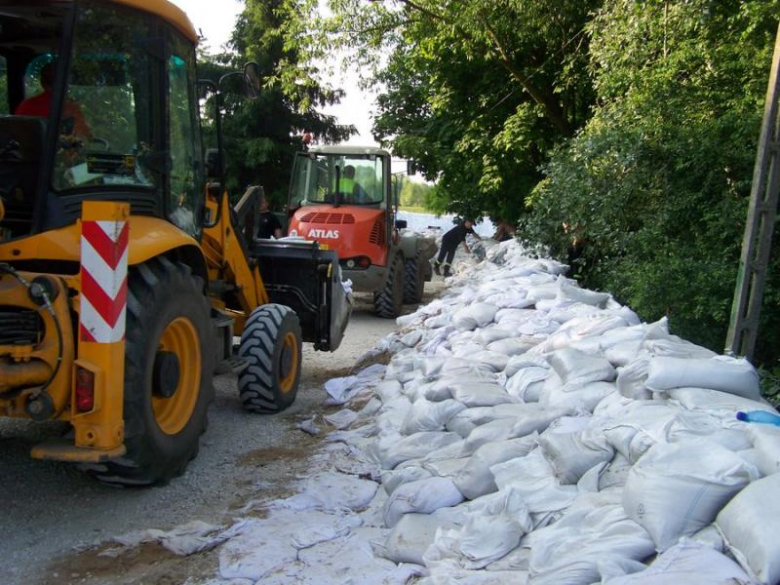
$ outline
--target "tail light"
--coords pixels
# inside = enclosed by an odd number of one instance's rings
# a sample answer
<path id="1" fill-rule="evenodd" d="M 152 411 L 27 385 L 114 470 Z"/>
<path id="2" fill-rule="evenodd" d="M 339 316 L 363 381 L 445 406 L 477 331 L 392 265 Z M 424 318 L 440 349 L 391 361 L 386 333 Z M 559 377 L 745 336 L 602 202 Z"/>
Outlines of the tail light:
<path id="1" fill-rule="evenodd" d="M 370 258 L 369 258 L 365 256 L 361 256 L 358 261 L 358 266 L 362 268 L 367 268 L 369 267 L 371 263 Z"/>
<path id="2" fill-rule="evenodd" d="M 76 410 L 80 413 L 88 412 L 94 410 L 94 373 L 84 368 L 79 366 L 76 370 L 75 399 Z"/>

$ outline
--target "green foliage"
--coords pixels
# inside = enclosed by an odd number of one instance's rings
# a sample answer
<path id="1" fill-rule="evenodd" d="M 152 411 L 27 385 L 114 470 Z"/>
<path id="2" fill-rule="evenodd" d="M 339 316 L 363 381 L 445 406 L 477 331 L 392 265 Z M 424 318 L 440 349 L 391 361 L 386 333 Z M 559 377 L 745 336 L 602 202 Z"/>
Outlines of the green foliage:
<path id="1" fill-rule="evenodd" d="M 558 149 L 545 168 L 545 179 L 537 185 L 531 198 L 532 214 L 523 221 L 522 234 L 531 241 L 545 243 L 556 256 L 571 260 L 587 286 L 609 290 L 649 320 L 668 315 L 674 332 L 722 352 L 734 289 L 766 83 L 777 24 L 778 3 L 695 0 L 682 3 L 609 0 L 591 21 L 591 66 L 599 104 L 593 117 L 576 137 Z M 766 363 L 778 349 L 778 284 L 776 276 L 768 288 L 762 326 L 761 357 Z M 780 263 L 775 257 L 771 275 L 780 275 Z"/>
<path id="2" fill-rule="evenodd" d="M 409 180 L 405 180 L 400 195 L 400 206 L 406 208 L 412 207 L 425 208 L 428 194 L 434 187 L 425 183 L 415 182 Z"/>
<path id="3" fill-rule="evenodd" d="M 337 142 L 347 139 L 355 130 L 350 126 L 338 126 L 333 117 L 320 114 L 316 108 L 337 102 L 344 93 L 325 86 L 319 81 L 319 71 L 312 64 L 312 56 L 301 42 L 308 23 L 313 18 L 316 5 L 308 0 L 247 0 L 229 44 L 232 51 L 217 56 L 199 55 L 200 76 L 217 81 L 225 73 L 240 71 L 246 61 L 255 61 L 260 65 L 263 87 L 257 100 L 250 100 L 243 96 L 240 76 L 233 78 L 232 90 L 224 93 L 223 133 L 227 164 L 228 187 L 233 197 L 239 197 L 248 184 L 262 184 L 273 205 L 279 209 L 286 198 L 294 154 L 305 149 L 301 138 L 306 131 L 321 142 Z M 203 126 L 207 146 L 216 146 L 212 114 Z M 212 100 L 205 112 L 214 112 Z"/>
<path id="4" fill-rule="evenodd" d="M 593 94 L 587 64 L 588 36 L 583 32 L 590 11 L 601 3 L 597 0 L 564 0 L 553 3 L 485 0 L 443 3 L 433 0 L 389 0 L 367 3 L 356 0 L 332 0 L 333 19 L 319 23 L 332 43 L 354 49 L 360 61 L 375 65 L 371 82 L 384 85 L 374 128 L 375 136 L 397 155 L 417 160 L 426 179 L 437 182 L 441 189 L 436 196 L 437 209 L 478 217 L 484 214 L 514 220 L 524 211 L 524 200 L 541 177 L 539 169 L 553 145 L 572 134 L 588 117 Z"/>

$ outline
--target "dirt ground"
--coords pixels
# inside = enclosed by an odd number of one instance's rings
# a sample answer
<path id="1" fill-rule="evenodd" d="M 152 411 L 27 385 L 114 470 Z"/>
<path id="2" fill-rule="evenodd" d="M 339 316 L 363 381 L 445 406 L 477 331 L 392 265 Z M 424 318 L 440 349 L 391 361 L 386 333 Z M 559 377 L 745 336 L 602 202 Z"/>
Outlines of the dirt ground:
<path id="1" fill-rule="evenodd" d="M 143 545 L 115 557 L 105 555 L 112 546 L 108 539 L 136 530 L 155 528 L 166 530 L 195 519 L 228 526 L 247 501 L 289 496 L 291 483 L 307 473 L 309 455 L 316 450 L 323 436 L 311 437 L 295 427 L 301 421 L 339 408 L 322 406 L 325 395 L 321 385 L 330 378 L 347 375 L 359 356 L 396 327 L 394 321 L 374 317 L 367 298 L 360 295 L 342 346 L 334 353 L 321 353 L 305 347 L 301 384 L 296 402 L 288 411 L 276 416 L 259 416 L 244 412 L 239 403 L 234 375 L 215 378 L 216 400 L 210 411 L 210 425 L 201 442 L 200 453 L 183 475 L 164 487 L 148 489 L 119 489 L 106 487 L 84 476 L 71 466 L 28 459 L 29 449 L 40 440 L 64 432 L 62 424 L 39 425 L 16 421 L 0 421 L 0 467 L 3 471 L 0 493 L 4 505 L 0 512 L 0 581 L 3 585 L 137 583 L 161 585 L 205 583 L 217 575 L 218 549 L 182 558 L 157 545 Z M 442 289 L 440 281 L 426 286 L 426 302 Z"/>

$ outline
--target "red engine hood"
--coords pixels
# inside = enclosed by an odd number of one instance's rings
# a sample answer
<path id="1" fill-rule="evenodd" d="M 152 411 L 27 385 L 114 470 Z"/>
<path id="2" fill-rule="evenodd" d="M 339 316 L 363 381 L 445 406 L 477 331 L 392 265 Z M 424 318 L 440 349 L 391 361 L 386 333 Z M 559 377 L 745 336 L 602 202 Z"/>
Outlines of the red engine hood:
<path id="1" fill-rule="evenodd" d="M 290 221 L 288 235 L 295 235 L 319 242 L 323 246 L 337 251 L 340 259 L 346 259 L 361 256 L 368 256 L 374 265 L 387 265 L 387 216 L 384 210 L 346 205 L 335 208 L 329 205 L 304 206 L 296 211 Z"/>

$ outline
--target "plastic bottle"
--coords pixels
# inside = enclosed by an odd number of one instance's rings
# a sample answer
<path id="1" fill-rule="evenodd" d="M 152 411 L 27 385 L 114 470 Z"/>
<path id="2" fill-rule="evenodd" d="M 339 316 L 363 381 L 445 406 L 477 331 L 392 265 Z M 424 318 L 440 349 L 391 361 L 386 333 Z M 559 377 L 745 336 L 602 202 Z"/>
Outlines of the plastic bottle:
<path id="1" fill-rule="evenodd" d="M 744 412 L 740 411 L 736 413 L 736 418 L 741 421 L 758 423 L 771 424 L 776 426 L 780 426 L 780 415 L 769 413 L 771 412 L 760 410 L 752 410 L 754 411 Z"/>

